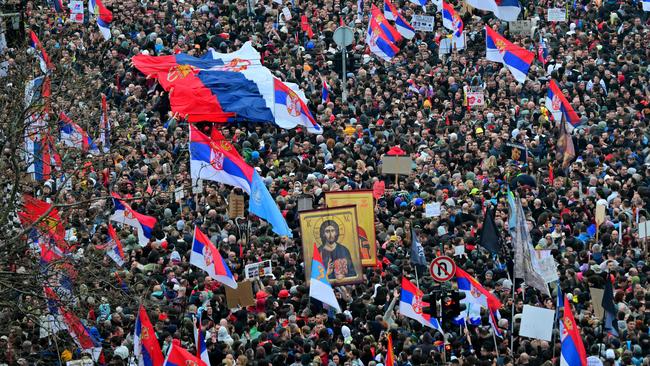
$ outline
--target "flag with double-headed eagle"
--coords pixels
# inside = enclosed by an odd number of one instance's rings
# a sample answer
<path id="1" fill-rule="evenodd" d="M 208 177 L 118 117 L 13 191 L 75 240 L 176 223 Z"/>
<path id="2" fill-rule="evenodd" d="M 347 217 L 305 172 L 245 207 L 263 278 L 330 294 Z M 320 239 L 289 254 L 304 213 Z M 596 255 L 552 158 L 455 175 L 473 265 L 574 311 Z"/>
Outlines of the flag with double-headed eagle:
<path id="1" fill-rule="evenodd" d="M 401 40 L 402 37 L 398 31 L 389 23 L 385 17 L 377 7 L 374 4 L 371 9 L 371 13 L 369 21 L 368 30 L 366 36 L 366 43 L 368 44 L 370 51 L 380 58 L 386 61 L 391 61 L 392 59 L 400 50 L 395 43 Z"/>
<path id="2" fill-rule="evenodd" d="M 488 26 L 486 26 L 486 56 L 487 60 L 501 63 L 507 67 L 517 81 L 523 84 L 525 81 L 531 64 L 534 59 L 534 53 L 514 44 Z"/>
<path id="3" fill-rule="evenodd" d="M 402 315 L 417 321 L 424 326 L 430 327 L 437 330 L 441 333 L 444 334 L 443 330 L 439 321 L 435 318 L 433 318 L 428 314 L 423 313 L 422 309 L 430 305 L 429 303 L 422 301 L 423 293 L 420 289 L 403 276 L 401 287 L 401 293 L 399 310 Z"/>
<path id="4" fill-rule="evenodd" d="M 195 226 L 194 235 L 190 259 L 190 264 L 202 269 L 213 279 L 220 282 L 229 287 L 237 289 L 238 285 L 232 273 L 227 264 L 215 246 L 205 234 L 200 230 L 198 226 Z"/>
<path id="5" fill-rule="evenodd" d="M 138 55 L 132 58 L 134 65 L 147 76 L 156 78 L 164 89 L 169 92 L 171 110 L 191 122 L 209 121 L 214 122 L 247 122 L 274 123 L 282 128 L 288 129 L 300 126 L 313 133 L 322 133 L 322 129 L 316 122 L 307 105 L 307 98 L 296 84 L 285 83 L 274 77 L 270 70 L 261 65 L 259 54 L 248 41 L 241 49 L 233 53 L 222 54 L 213 50 L 200 59 L 184 54 L 168 56 L 156 56 Z M 279 90 L 290 97 L 284 98 L 277 94 Z"/>
<path id="6" fill-rule="evenodd" d="M 251 196 L 249 203 L 249 211 L 270 223 L 274 232 L 279 235 L 285 235 L 291 237 L 292 233 L 276 203 L 268 191 L 263 181 L 255 169 L 248 165 L 233 146 L 218 131 L 213 128 L 212 138 L 208 137 L 197 129 L 194 124 L 190 124 L 190 170 L 192 179 L 201 179 L 219 182 L 241 188 Z"/>
<path id="7" fill-rule="evenodd" d="M 162 366 L 164 359 L 160 346 L 156 337 L 155 330 L 151 322 L 143 305 L 141 305 L 136 319 L 133 342 L 134 344 L 134 354 L 138 361 L 138 366 Z"/>
<path id="8" fill-rule="evenodd" d="M 452 32 L 453 37 L 461 37 L 463 32 L 464 26 L 463 22 L 459 14 L 455 10 L 451 4 L 443 0 L 442 3 L 442 9 L 441 9 L 443 21 L 443 26 Z"/>

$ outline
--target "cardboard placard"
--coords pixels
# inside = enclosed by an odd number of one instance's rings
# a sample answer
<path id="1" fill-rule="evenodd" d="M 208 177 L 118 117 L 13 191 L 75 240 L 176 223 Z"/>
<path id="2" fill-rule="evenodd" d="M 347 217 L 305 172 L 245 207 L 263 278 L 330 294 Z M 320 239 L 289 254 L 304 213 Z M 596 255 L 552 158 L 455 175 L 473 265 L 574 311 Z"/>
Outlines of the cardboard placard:
<path id="1" fill-rule="evenodd" d="M 255 300 L 253 295 L 252 282 L 247 280 L 238 283 L 238 289 L 233 289 L 227 286 L 224 286 L 226 295 L 228 309 L 232 309 L 236 308 L 239 306 L 244 307 L 251 306 L 255 305 Z"/>
<path id="2" fill-rule="evenodd" d="M 444 37 L 440 40 L 439 51 L 440 56 L 451 53 L 452 50 L 455 49 L 458 51 L 462 50 L 466 48 L 466 41 L 465 32 L 463 32 L 461 36 L 457 37 Z"/>
<path id="3" fill-rule="evenodd" d="M 468 92 L 466 93 L 468 105 L 471 107 L 476 106 L 483 106 L 484 104 L 484 92 Z"/>
<path id="4" fill-rule="evenodd" d="M 229 196 L 228 214 L 230 218 L 244 217 L 244 211 L 245 207 L 244 198 L 242 195 L 236 194 L 233 191 Z"/>
<path id="5" fill-rule="evenodd" d="M 644 239 L 650 236 L 650 225 L 648 221 L 642 221 L 644 222 L 639 222 L 638 227 L 638 231 L 639 239 Z"/>
<path id="6" fill-rule="evenodd" d="M 590 293 L 592 305 L 594 310 L 594 314 L 599 320 L 603 320 L 605 312 L 602 306 L 602 301 L 604 294 L 604 289 L 590 288 Z"/>
<path id="7" fill-rule="evenodd" d="M 552 333 L 555 321 L 555 310 L 527 305 L 524 305 L 519 334 L 521 336 L 549 341 L 551 341 Z"/>
<path id="8" fill-rule="evenodd" d="M 534 23 L 530 20 L 518 20 L 516 21 L 508 22 L 509 26 L 509 29 L 510 33 L 514 34 L 525 35 L 531 35 L 533 24 Z"/>
<path id="9" fill-rule="evenodd" d="M 84 21 L 84 2 L 79 0 L 73 0 L 69 2 L 70 14 L 70 19 L 72 22 L 79 23 L 83 23 Z"/>
<path id="10" fill-rule="evenodd" d="M 566 21 L 566 9 L 562 8 L 551 8 L 547 9 L 547 21 L 552 22 L 552 21 L 557 22 L 562 22 Z"/>
<path id="11" fill-rule="evenodd" d="M 425 210 L 425 217 L 429 218 L 432 217 L 437 217 L 441 215 L 441 203 L 439 202 L 435 202 L 427 204 L 426 203 Z"/>
<path id="12" fill-rule="evenodd" d="M 434 28 L 435 21 L 435 17 L 433 16 L 420 15 L 414 14 L 411 20 L 411 24 L 416 31 L 422 31 L 433 32 Z"/>
<path id="13" fill-rule="evenodd" d="M 287 21 L 293 18 L 290 11 L 288 7 L 284 7 L 282 10 L 282 13 L 284 17 L 284 20 Z"/>
<path id="14" fill-rule="evenodd" d="M 178 186 L 180 187 L 175 187 L 174 195 L 175 199 L 176 203 L 177 202 L 181 201 L 184 197 L 184 187 L 182 186 Z"/>
<path id="15" fill-rule="evenodd" d="M 246 279 L 250 279 L 262 277 L 267 276 L 272 276 L 272 263 L 270 259 L 263 261 L 246 265 L 244 273 Z"/>
<path id="16" fill-rule="evenodd" d="M 197 180 L 192 180 L 192 193 L 194 194 L 198 194 L 203 192 L 203 180 L 201 179 L 195 179 Z"/>
<path id="17" fill-rule="evenodd" d="M 599 227 L 605 220 L 605 215 L 606 209 L 605 205 L 597 205 L 596 207 L 595 216 L 596 226 Z"/>
<path id="18" fill-rule="evenodd" d="M 382 160 L 382 174 L 392 174 L 409 175 L 412 170 L 412 159 L 407 156 L 385 156 Z"/>

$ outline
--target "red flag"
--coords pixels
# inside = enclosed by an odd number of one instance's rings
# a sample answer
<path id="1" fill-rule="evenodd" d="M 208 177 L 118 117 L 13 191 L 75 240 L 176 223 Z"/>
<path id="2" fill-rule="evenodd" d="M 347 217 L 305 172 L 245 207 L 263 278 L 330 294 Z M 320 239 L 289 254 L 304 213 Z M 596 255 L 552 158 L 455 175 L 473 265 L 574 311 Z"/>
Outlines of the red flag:
<path id="1" fill-rule="evenodd" d="M 314 34 L 313 30 L 306 16 L 307 15 L 302 15 L 301 18 L 301 29 L 305 32 L 307 33 L 309 39 L 313 38 Z"/>
<path id="2" fill-rule="evenodd" d="M 395 358 L 393 348 L 392 336 L 390 332 L 387 335 L 387 350 L 386 361 L 385 365 L 388 366 L 394 366 L 395 364 Z"/>
<path id="3" fill-rule="evenodd" d="M 49 203 L 35 198 L 32 196 L 25 194 L 23 197 L 23 203 L 24 211 L 19 212 L 18 215 L 21 221 L 24 226 L 34 225 L 37 230 L 43 235 L 47 235 L 53 238 L 57 244 L 61 245 L 63 249 L 69 249 L 64 239 L 65 235 L 65 229 L 61 218 L 57 209 L 52 207 Z M 36 223 L 42 216 L 44 218 L 37 223 Z"/>
<path id="4" fill-rule="evenodd" d="M 164 366 L 181 365 L 206 366 L 206 364 L 199 358 L 192 354 L 188 351 L 179 345 L 172 343 L 171 349 L 169 352 L 165 361 Z"/>
<path id="5" fill-rule="evenodd" d="M 549 164 L 549 184 L 552 185 L 554 184 L 554 172 L 552 164 Z"/>
<path id="6" fill-rule="evenodd" d="M 339 17 L 340 22 L 340 26 L 342 27 L 346 25 L 345 24 L 342 16 Z"/>

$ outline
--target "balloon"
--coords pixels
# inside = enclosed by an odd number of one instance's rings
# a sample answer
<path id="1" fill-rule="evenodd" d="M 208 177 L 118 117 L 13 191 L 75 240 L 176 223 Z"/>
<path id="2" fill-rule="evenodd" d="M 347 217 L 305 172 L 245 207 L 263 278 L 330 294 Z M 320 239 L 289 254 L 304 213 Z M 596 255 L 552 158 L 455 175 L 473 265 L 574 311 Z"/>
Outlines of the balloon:
<path id="1" fill-rule="evenodd" d="M 310 42 L 307 42 L 305 47 L 308 49 L 313 49 L 315 45 L 314 44 L 312 41 L 308 41 Z"/>
<path id="2" fill-rule="evenodd" d="M 416 206 L 422 206 L 423 204 L 423 199 L 421 198 L 416 198 L 414 203 L 415 203 Z"/>
<path id="3" fill-rule="evenodd" d="M 400 207 L 406 207 L 407 206 L 407 202 L 401 202 L 400 205 Z"/>
<path id="4" fill-rule="evenodd" d="M 251 153 L 251 157 L 254 161 L 255 160 L 259 159 L 259 153 L 258 151 L 254 151 Z"/>
<path id="5" fill-rule="evenodd" d="M 400 197 L 396 197 L 394 201 L 395 205 L 398 206 L 402 203 L 402 198 Z"/>

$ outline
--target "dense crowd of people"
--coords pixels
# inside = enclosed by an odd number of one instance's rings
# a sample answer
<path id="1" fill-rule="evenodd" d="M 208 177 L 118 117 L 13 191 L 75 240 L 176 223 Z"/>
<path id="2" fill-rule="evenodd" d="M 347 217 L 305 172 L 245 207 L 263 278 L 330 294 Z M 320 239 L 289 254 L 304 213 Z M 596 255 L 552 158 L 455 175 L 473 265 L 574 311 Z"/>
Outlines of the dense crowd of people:
<path id="1" fill-rule="evenodd" d="M 114 269 L 147 309 L 164 353 L 173 342 L 193 351 L 193 315 L 201 310 L 211 365 L 385 365 L 388 332 L 392 333 L 397 365 L 557 365 L 560 355 L 559 330 L 550 342 L 518 336 L 523 304 L 555 309 L 556 283 L 550 297 L 512 277 L 512 249 L 508 225 L 507 187 L 518 174 L 529 174 L 537 183 L 527 189 L 512 187 L 524 205 L 533 242 L 538 249 L 550 249 L 558 265 L 560 289 L 570 298 L 591 365 L 650 365 L 650 318 L 646 304 L 650 266 L 646 241 L 638 236 L 638 224 L 649 217 L 650 153 L 649 12 L 642 12 L 641 1 L 523 1 L 520 19 L 534 19 L 532 32 L 515 33 L 490 13 L 470 9 L 461 2 L 454 4 L 464 19 L 467 48 L 442 55 L 438 46 L 446 34 L 434 4 L 426 5 L 426 14 L 436 14 L 436 29 L 400 43 L 401 50 L 390 64 L 372 55 L 364 41 L 371 2 L 364 1 L 360 19 L 355 1 L 255 1 L 195 1 L 105 1 L 113 13 L 112 38 L 105 42 L 92 20 L 87 24 L 73 23 L 40 1 L 27 2 L 25 25 L 38 35 L 57 68 L 94 77 L 92 86 L 54 85 L 53 111 L 63 111 L 95 135 L 99 118 L 99 92 L 106 94 L 113 128 L 111 152 L 90 161 L 110 168 L 106 186 L 101 173 L 82 157 L 63 160 L 66 184 L 57 179 L 32 185 L 36 197 L 80 206 L 63 211 L 70 239 L 87 253 L 106 240 L 106 224 L 112 210 L 110 192 L 133 196 L 131 207 L 158 220 L 151 243 L 141 248 L 136 233 L 126 226 L 117 229 L 128 259 L 123 269 Z M 168 55 L 180 52 L 202 57 L 210 48 L 230 53 L 249 40 L 262 55 L 262 63 L 281 79 L 299 84 L 308 97 L 310 110 L 323 129 L 321 136 L 298 129 L 282 130 L 270 124 L 226 124 L 218 126 L 251 166 L 257 169 L 293 231 L 293 238 L 276 236 L 264 222 L 252 216 L 243 224 L 227 214 L 231 186 L 206 181 L 199 187 L 190 180 L 187 122 L 172 119 L 167 92 L 134 68 L 129 60 L 137 54 Z M 343 313 L 335 314 L 307 295 L 297 200 L 307 194 L 314 208 L 324 207 L 324 192 L 373 188 L 376 181 L 384 181 L 386 189 L 375 205 L 378 266 L 364 268 L 362 283 L 334 288 Z M 486 317 L 481 325 L 464 327 L 443 321 L 449 348 L 441 334 L 398 314 L 401 276 L 414 278 L 415 268 L 410 262 L 411 227 L 415 227 L 428 261 L 439 254 L 455 255 L 456 247 L 464 246 L 464 254 L 455 257 L 457 263 L 503 302 L 498 324 L 503 337 L 495 337 Z M 15 308 L 2 311 L 0 363 L 15 365 L 52 365 L 83 357 L 70 339 L 54 346 L 51 337 L 42 337 L 29 311 L 45 304 L 18 293 Z M 101 299 L 85 295 L 82 289 L 76 311 L 101 340 L 106 364 L 126 365 L 133 361 L 133 335 L 138 299 L 127 301 L 107 291 Z M 228 309 L 224 286 L 188 263 L 194 225 L 209 236 L 240 281 L 246 264 L 271 259 L 274 274 L 254 282 L 255 306 Z M 506 67 L 485 59 L 485 25 L 535 53 L 541 37 L 550 51 L 545 63 L 535 61 L 524 84 L 517 83 Z M 544 110 L 549 80 L 555 79 L 582 120 L 572 134 L 577 156 L 565 168 L 556 154 L 559 129 Z M 588 288 L 602 288 L 608 279 L 613 281 L 619 336 L 605 333 Z M 477 244 L 486 206 L 496 208 L 496 223 L 504 243 L 501 255 L 494 257 Z M 332 37 L 341 20 L 355 30 L 355 40 L 348 50 L 346 101 L 342 98 L 341 57 Z M 414 160 L 410 176 L 381 175 L 381 158 L 396 145 Z M 469 108 L 463 90 L 483 91 L 486 104 Z M 547 22 L 546 8 L 567 8 L 567 22 Z M 597 203 L 606 205 L 606 217 L 597 234 L 591 230 Z M 410 19 L 412 14 L 424 14 L 422 7 L 404 0 L 393 2 Z M 10 68 L 27 67 L 13 62 L 27 47 L 3 50 Z M 441 202 L 441 216 L 425 218 L 425 204 Z M 526 145 L 526 158 L 514 161 L 509 145 Z M 301 28 L 300 16 L 306 15 L 314 34 L 310 40 Z M 431 287 L 431 278 L 422 270 L 418 281 L 425 292 Z M 330 101 L 321 104 L 322 79 L 328 80 Z M 285 21 L 280 9 L 287 6 L 293 18 Z M 106 257 L 104 267 L 116 266 Z"/>

